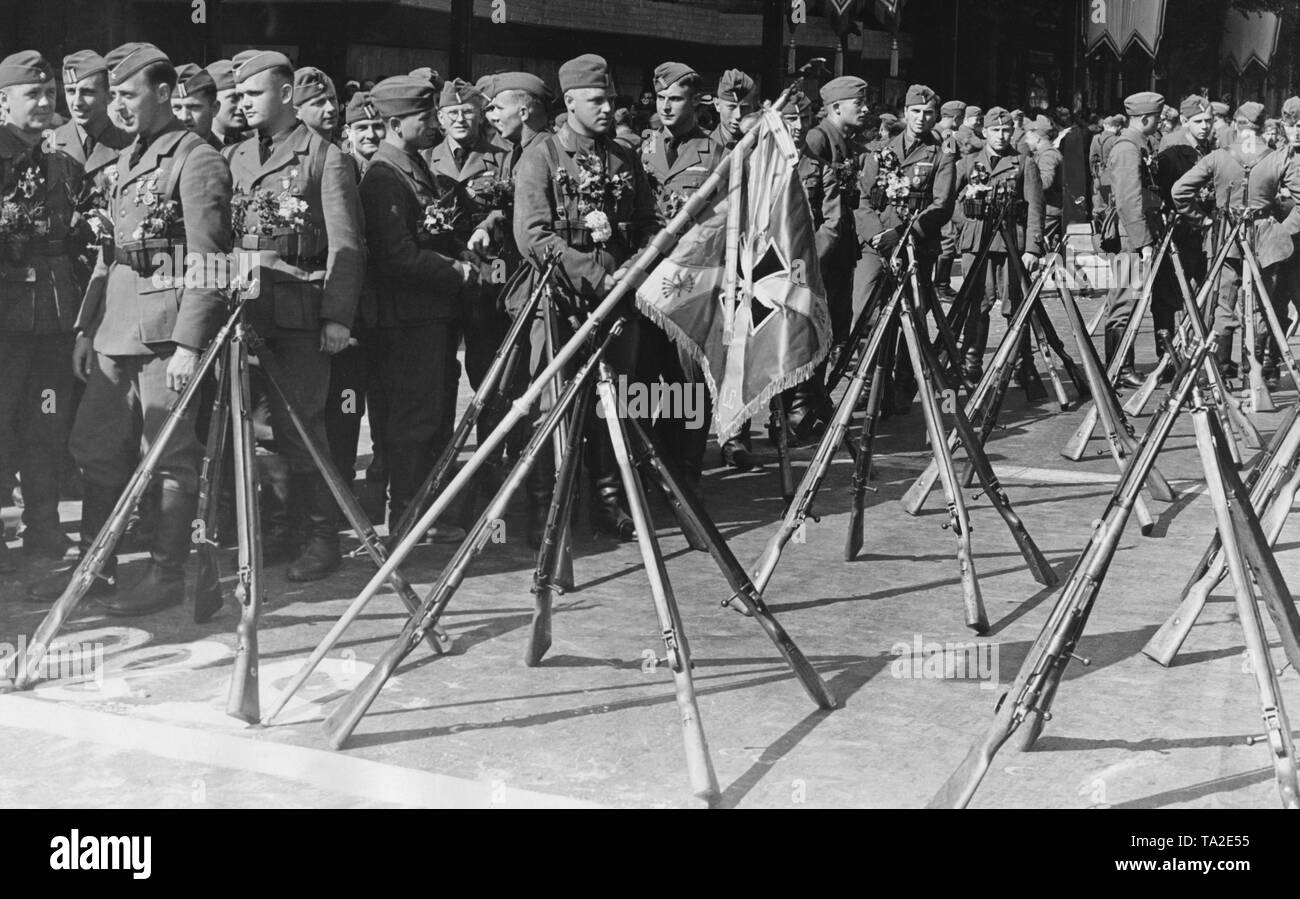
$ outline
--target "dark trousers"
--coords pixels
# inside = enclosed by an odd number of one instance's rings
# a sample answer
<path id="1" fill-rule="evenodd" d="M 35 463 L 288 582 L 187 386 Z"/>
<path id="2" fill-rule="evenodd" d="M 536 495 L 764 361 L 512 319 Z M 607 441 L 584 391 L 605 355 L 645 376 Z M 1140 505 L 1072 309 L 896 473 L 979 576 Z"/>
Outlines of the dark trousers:
<path id="1" fill-rule="evenodd" d="M 477 391 L 491 365 L 509 326 L 509 316 L 496 304 L 496 290 L 484 287 L 473 299 L 460 322 L 465 348 L 465 372 L 472 390 Z M 483 442 L 499 422 L 500 412 L 484 410 L 486 414 L 479 415 L 476 425 L 476 433 L 479 443 Z"/>
<path id="2" fill-rule="evenodd" d="M 349 483 L 354 479 L 362 416 L 366 413 L 369 360 L 366 347 L 358 345 L 347 348 L 329 358 L 330 378 L 324 412 L 324 426 L 328 441 L 330 458 L 345 482 Z"/>
<path id="3" fill-rule="evenodd" d="M 329 444 L 325 424 L 326 402 L 341 404 L 344 398 L 330 392 L 331 380 L 331 357 L 321 351 L 319 334 L 305 331 L 302 336 L 278 337 L 267 339 L 259 354 L 272 356 L 278 364 L 279 387 L 302 422 L 309 436 L 318 448 L 328 453 Z M 294 474 L 307 474 L 317 471 L 315 465 L 291 419 L 279 392 L 271 390 L 268 395 L 271 423 L 277 448 Z"/>
<path id="4" fill-rule="evenodd" d="M 1158 272 L 1153 286 L 1152 303 L 1152 318 L 1155 331 L 1173 331 L 1176 326 L 1177 316 L 1183 307 L 1183 299 L 1172 259 L 1167 258 Z M 1193 292 L 1206 275 L 1207 262 L 1200 233 L 1176 234 L 1174 240 L 1177 246 L 1184 274 Z"/>
<path id="5" fill-rule="evenodd" d="M 87 483 L 110 489 L 122 489 L 139 465 L 142 451 L 151 448 L 164 421 L 180 395 L 167 388 L 166 370 L 172 354 L 170 350 L 145 356 L 111 356 L 97 354 L 72 430 L 71 449 Z M 155 482 L 164 488 L 191 495 L 197 492 L 197 467 L 203 451 L 195 432 L 198 404 L 192 402 L 167 443 L 156 468 Z"/>
<path id="6" fill-rule="evenodd" d="M 23 524 L 29 529 L 53 531 L 59 528 L 58 506 L 62 471 L 75 404 L 71 360 L 74 339 L 71 333 L 40 334 L 0 332 L 0 471 L 20 471 L 24 498 Z"/>

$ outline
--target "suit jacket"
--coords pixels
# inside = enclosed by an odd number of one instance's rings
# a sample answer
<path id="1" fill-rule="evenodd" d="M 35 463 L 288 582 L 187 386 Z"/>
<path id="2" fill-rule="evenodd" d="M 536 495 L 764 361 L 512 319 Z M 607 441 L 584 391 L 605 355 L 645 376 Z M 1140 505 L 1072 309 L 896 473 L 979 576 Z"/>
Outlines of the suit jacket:
<path id="1" fill-rule="evenodd" d="M 809 130 L 805 145 L 806 164 L 801 168 L 801 178 L 812 209 L 816 249 L 823 273 L 832 265 L 845 265 L 852 267 L 861 254 L 859 246 L 855 214 L 861 203 L 861 189 L 859 183 L 859 155 L 846 134 L 826 119 Z"/>
<path id="2" fill-rule="evenodd" d="M 225 161 L 206 141 L 172 121 L 147 145 L 135 166 L 131 163 L 139 138 L 119 154 L 109 210 L 118 247 L 134 241 L 134 233 L 151 208 L 141 200 L 152 193 L 156 201 L 176 200 L 180 212 L 174 240 L 183 240 L 184 252 L 206 260 L 231 258 L 231 175 Z M 186 286 L 182 271 L 179 279 L 139 274 L 127 265 L 115 262 L 110 250 L 102 253 L 88 286 L 75 327 L 93 338 L 94 350 L 107 355 L 136 356 L 169 350 L 173 343 L 200 350 L 217 334 L 226 314 L 225 292 L 221 285 Z M 177 184 L 171 197 L 159 196 L 172 179 Z"/>
<path id="3" fill-rule="evenodd" d="M 421 157 L 402 151 L 385 140 L 370 161 L 360 186 L 369 255 L 368 282 L 375 306 L 365 319 L 379 327 L 391 328 L 447 320 L 458 316 L 467 288 L 453 258 L 434 249 L 435 239 L 420 229 L 427 207 L 438 199 L 433 176 Z"/>
<path id="4" fill-rule="evenodd" d="M 587 298 L 603 297 L 601 285 L 605 275 L 613 272 L 648 242 L 659 227 L 652 192 L 637 154 L 624 145 L 605 137 L 595 139 L 577 134 L 567 124 L 554 134 L 547 135 L 524 151 L 515 170 L 514 236 L 520 251 L 527 258 L 535 253 L 540 259 L 553 250 L 560 251 L 561 265 L 580 293 Z M 582 222 L 576 198 L 558 187 L 555 177 L 556 162 L 567 169 L 579 153 L 594 153 L 603 156 L 610 177 L 629 174 L 634 188 L 615 203 L 606 204 L 605 211 L 612 226 L 630 225 L 635 237 L 630 243 L 621 237 L 616 226 L 614 239 L 588 250 L 572 247 L 556 230 L 557 221 Z"/>
<path id="5" fill-rule="evenodd" d="M 904 132 L 891 140 L 888 146 L 900 160 L 904 173 L 913 178 L 920 178 L 928 202 L 917 218 L 913 228 L 918 239 L 918 249 L 926 255 L 936 255 L 940 252 L 941 228 L 953 218 L 956 196 L 956 175 L 957 155 L 955 143 L 941 141 L 930 131 L 905 151 L 908 134 Z M 880 210 L 872 209 L 868 202 L 860 218 L 863 225 L 862 238 L 866 240 L 887 229 L 901 227 L 904 223 L 892 205 Z M 879 173 L 878 158 L 869 154 L 865 159 L 860 179 L 862 191 L 868 194 Z"/>
<path id="6" fill-rule="evenodd" d="M 1212 149 L 1208 144 L 1202 145 L 1193 140 L 1185 128 L 1180 127 L 1161 138 L 1156 158 L 1156 177 L 1163 201 L 1172 203 L 1172 190 L 1174 183 Z"/>
<path id="7" fill-rule="evenodd" d="M 1204 214 L 1207 210 L 1197 208 L 1198 195 L 1202 188 L 1212 188 L 1217 209 L 1224 210 L 1241 207 L 1248 201 L 1247 168 L 1252 183 L 1254 179 L 1254 171 L 1272 152 L 1261 141 L 1256 142 L 1257 152 L 1248 154 L 1240 143 L 1228 149 L 1217 149 L 1203 157 L 1175 182 L 1171 190 L 1171 197 L 1175 207 L 1181 213 L 1196 211 Z M 1240 252 L 1234 247 L 1229 254 L 1231 258 L 1239 258 Z"/>
<path id="8" fill-rule="evenodd" d="M 475 228 L 482 227 L 486 217 L 494 210 L 480 200 L 479 193 L 488 181 L 501 177 L 506 167 L 506 159 L 511 149 L 483 140 L 468 142 L 464 166 L 458 167 L 455 162 L 450 138 L 422 154 L 432 174 L 440 197 L 447 198 L 453 197 L 464 214 L 457 224 L 455 233 L 466 241 Z"/>
<path id="9" fill-rule="evenodd" d="M 1090 133 L 1077 123 L 1063 132 L 1057 140 L 1057 146 L 1061 155 L 1062 221 L 1065 226 L 1090 221 L 1089 199 L 1092 195 L 1088 159 L 1088 149 Z"/>
<path id="10" fill-rule="evenodd" d="M 1018 213 L 1016 232 L 1021 251 L 1042 255 L 1045 206 L 1043 190 L 1038 167 L 1034 161 L 1012 150 L 1005 155 L 996 156 L 987 147 L 977 154 L 967 157 L 961 162 L 955 191 L 958 197 L 968 184 L 970 174 L 976 164 L 982 164 L 990 173 L 990 184 L 996 189 L 999 184 L 1009 183 L 1011 195 L 1025 201 L 1025 223 L 1021 223 Z M 958 241 L 958 250 L 964 254 L 977 254 L 987 223 L 976 219 L 964 219 Z M 993 236 L 989 252 L 1006 254 L 1008 250 L 1004 238 L 1000 234 Z"/>
<path id="11" fill-rule="evenodd" d="M 45 215 L 36 227 L 45 233 L 36 235 L 23 259 L 0 258 L 0 332 L 69 331 L 74 327 L 81 300 L 81 289 L 74 274 L 71 256 L 65 251 L 46 256 L 51 243 L 61 249 L 76 218 L 68 192 L 78 190 L 82 177 L 82 169 L 71 157 L 63 154 L 43 152 L 40 143 L 31 148 L 11 129 L 0 125 L 0 194 L 7 196 L 13 192 L 21 175 L 33 159 L 40 159 L 43 182 L 31 202 L 43 201 Z"/>
<path id="12" fill-rule="evenodd" d="M 1159 232 L 1158 215 L 1161 203 L 1156 183 L 1150 172 L 1151 152 L 1146 136 L 1136 129 L 1130 128 L 1124 130 L 1110 146 L 1107 168 L 1110 174 L 1113 195 L 1118 212 L 1122 251 L 1134 252 L 1155 243 Z"/>
<path id="13" fill-rule="evenodd" d="M 640 157 L 656 201 L 656 211 L 662 225 L 672 218 L 672 209 L 694 193 L 707 179 L 726 152 L 712 137 L 698 127 L 677 142 L 675 160 L 669 165 L 665 141 L 671 135 L 662 129 L 653 133 L 640 147 Z"/>
<path id="14" fill-rule="evenodd" d="M 1267 210 L 1268 216 L 1256 221 L 1255 246 L 1261 268 L 1268 268 L 1293 257 L 1300 237 L 1300 206 L 1296 202 L 1300 197 L 1300 162 L 1293 147 L 1287 146 L 1268 154 L 1255 165 L 1250 176 L 1247 194 L 1248 208 Z"/>
<path id="15" fill-rule="evenodd" d="M 286 189 L 306 202 L 305 225 L 298 239 L 297 254 L 308 259 L 286 260 L 278 251 L 279 246 L 292 246 L 292 240 L 269 249 L 259 249 L 263 264 L 260 273 L 262 294 L 252 306 L 252 320 L 265 337 L 287 332 L 319 330 L 324 319 L 352 328 L 365 273 L 364 223 L 354 169 L 341 150 L 300 123 L 274 147 L 265 163 L 260 162 L 259 137 L 255 134 L 227 151 L 235 191 L 242 194 L 267 189 L 277 194 Z M 246 250 L 259 248 L 256 238 L 241 241 Z M 309 262 L 314 257 L 323 257 L 320 263 Z"/>
<path id="16" fill-rule="evenodd" d="M 69 121 L 53 131 L 52 151 L 67 156 L 80 167 L 87 178 L 95 179 L 97 185 L 103 186 L 106 178 L 111 177 L 110 171 L 116 165 L 120 152 L 132 143 L 132 137 L 117 127 L 105 116 L 101 124 L 89 131 L 96 144 L 88 158 L 85 153 L 84 144 L 85 131 L 74 121 Z"/>

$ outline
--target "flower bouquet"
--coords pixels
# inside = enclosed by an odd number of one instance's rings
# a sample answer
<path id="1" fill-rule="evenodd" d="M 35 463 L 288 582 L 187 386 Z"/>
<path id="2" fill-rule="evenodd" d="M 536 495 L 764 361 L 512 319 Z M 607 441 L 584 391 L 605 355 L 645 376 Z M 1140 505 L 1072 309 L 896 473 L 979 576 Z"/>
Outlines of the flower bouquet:
<path id="1" fill-rule="evenodd" d="M 579 154 L 573 157 L 578 171 L 575 176 L 562 166 L 554 173 L 555 182 L 564 194 L 575 199 L 582 222 L 579 228 L 590 231 L 592 240 L 599 246 L 611 239 L 614 231 L 609 215 L 609 207 L 616 206 L 623 197 L 631 194 L 634 189 L 631 173 L 623 172 L 610 176 L 601 160 L 593 154 Z"/>
<path id="2" fill-rule="evenodd" d="M 48 233 L 49 227 L 45 203 L 45 179 L 40 163 L 30 159 L 25 165 L 18 169 L 13 188 L 0 199 L 0 253 L 5 261 L 21 265 L 26 262 L 32 242 Z"/>
<path id="3" fill-rule="evenodd" d="M 308 205 L 294 185 L 298 170 L 294 169 L 282 179 L 280 191 L 268 188 L 236 193 L 232 200 L 232 221 L 237 243 L 244 249 L 272 249 L 282 258 L 291 259 L 310 254 L 304 244 L 309 229 L 307 219 Z"/>

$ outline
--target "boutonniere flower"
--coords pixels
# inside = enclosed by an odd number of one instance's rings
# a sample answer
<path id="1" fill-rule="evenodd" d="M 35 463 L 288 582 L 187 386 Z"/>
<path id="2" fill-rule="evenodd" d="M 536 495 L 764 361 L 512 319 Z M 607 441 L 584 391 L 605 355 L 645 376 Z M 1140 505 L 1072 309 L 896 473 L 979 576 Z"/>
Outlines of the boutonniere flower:
<path id="1" fill-rule="evenodd" d="M 150 210 L 141 220 L 132 233 L 132 240 L 139 241 L 148 239 L 165 237 L 171 226 L 175 224 L 179 217 L 179 207 L 176 201 L 162 201 L 154 194 L 149 195 L 155 199 L 149 204 Z"/>
<path id="2" fill-rule="evenodd" d="M 457 216 L 456 207 L 435 202 L 426 206 L 421 224 L 422 230 L 431 235 L 435 236 L 451 232 L 454 228 Z"/>
<path id="3" fill-rule="evenodd" d="M 593 241 L 598 244 L 605 244 L 612 236 L 613 230 L 608 216 L 602 211 L 597 210 L 585 214 L 584 223 L 590 230 Z"/>

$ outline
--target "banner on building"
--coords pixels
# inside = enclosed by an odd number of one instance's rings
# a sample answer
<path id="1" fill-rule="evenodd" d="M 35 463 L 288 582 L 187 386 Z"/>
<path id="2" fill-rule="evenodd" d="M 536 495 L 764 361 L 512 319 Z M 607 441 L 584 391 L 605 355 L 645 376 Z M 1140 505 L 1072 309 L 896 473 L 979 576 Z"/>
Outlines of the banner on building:
<path id="1" fill-rule="evenodd" d="M 1267 70 L 1276 49 L 1280 32 L 1280 19 L 1275 13 L 1246 13 L 1231 7 L 1227 14 L 1220 58 L 1226 59 L 1239 76 L 1254 61 Z"/>
<path id="2" fill-rule="evenodd" d="M 1084 0 L 1082 5 L 1084 18 L 1083 29 L 1087 54 L 1104 45 L 1109 46 L 1117 56 L 1122 57 L 1134 43 L 1147 54 L 1155 57 L 1163 29 L 1166 0 Z"/>

